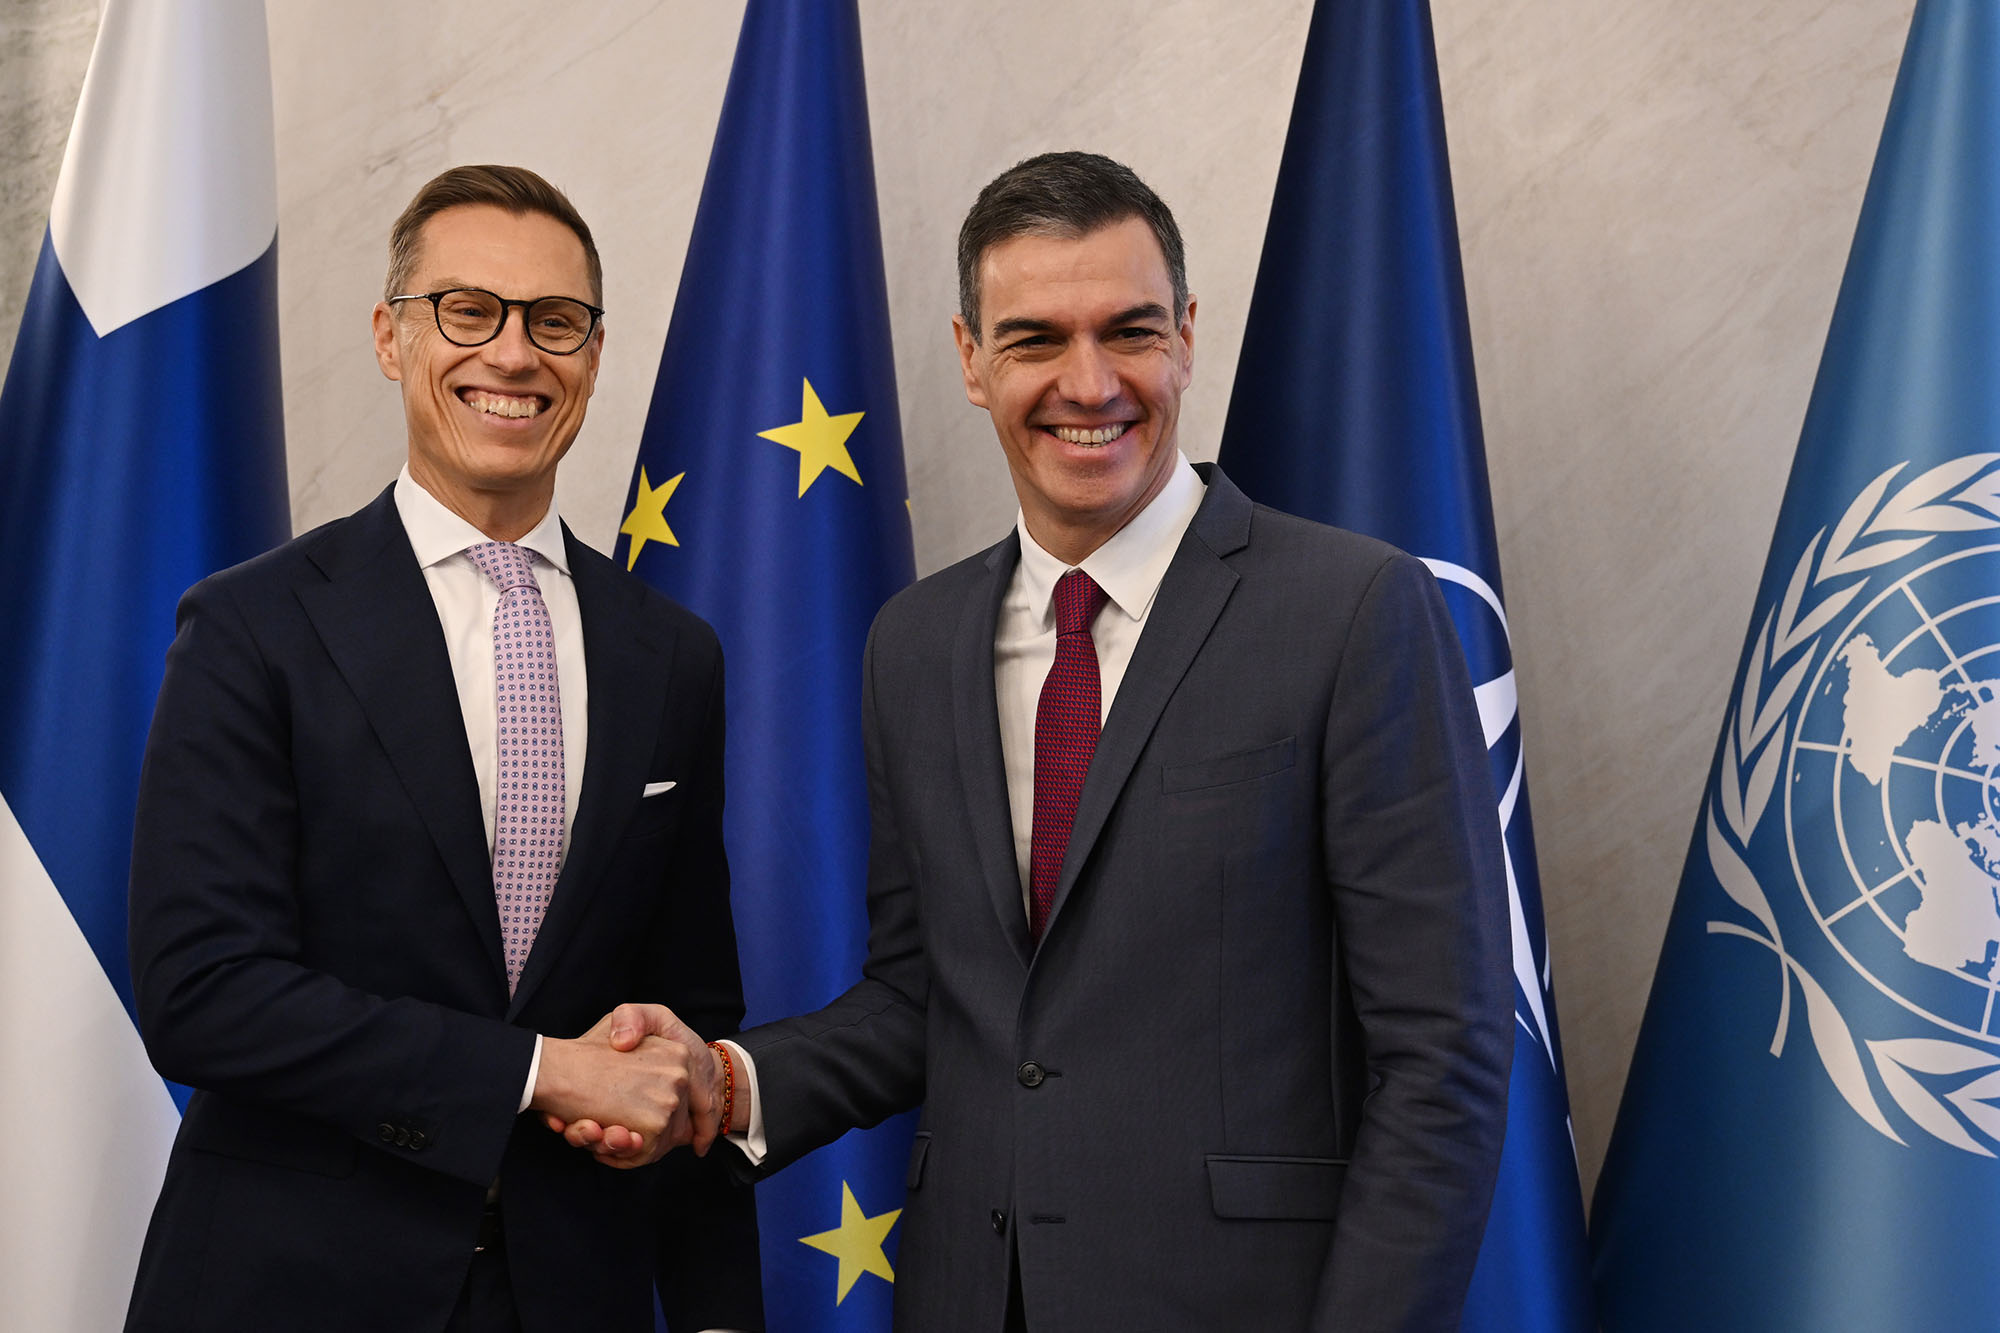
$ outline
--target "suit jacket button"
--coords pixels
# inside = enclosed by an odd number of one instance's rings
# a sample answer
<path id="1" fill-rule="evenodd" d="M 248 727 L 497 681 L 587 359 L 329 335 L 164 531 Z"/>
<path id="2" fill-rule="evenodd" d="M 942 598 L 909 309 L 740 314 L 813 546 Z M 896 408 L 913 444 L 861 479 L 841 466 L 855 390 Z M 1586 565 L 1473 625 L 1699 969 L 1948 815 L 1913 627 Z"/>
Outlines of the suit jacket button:
<path id="1" fill-rule="evenodd" d="M 411 1132 L 406 1126 L 397 1130 L 394 1139 L 396 1146 L 406 1148 L 411 1145 Z"/>
<path id="2" fill-rule="evenodd" d="M 1017 1068 L 1017 1079 L 1022 1086 L 1032 1088 L 1041 1085 L 1045 1078 L 1045 1070 L 1036 1061 L 1026 1061 Z"/>
<path id="3" fill-rule="evenodd" d="M 408 1147 L 415 1151 L 420 1151 L 428 1146 L 428 1136 L 420 1130 L 414 1130 L 410 1133 Z"/>
<path id="4" fill-rule="evenodd" d="M 394 1125 L 386 1121 L 378 1125 L 377 1134 L 379 1140 L 385 1144 L 390 1144 L 395 1141 L 396 1129 Z"/>
<path id="5" fill-rule="evenodd" d="M 991 1226 L 995 1234 L 1001 1236 L 1005 1236 L 1007 1225 L 1007 1217 L 1005 1211 L 998 1209 L 993 1209 L 990 1215 Z"/>

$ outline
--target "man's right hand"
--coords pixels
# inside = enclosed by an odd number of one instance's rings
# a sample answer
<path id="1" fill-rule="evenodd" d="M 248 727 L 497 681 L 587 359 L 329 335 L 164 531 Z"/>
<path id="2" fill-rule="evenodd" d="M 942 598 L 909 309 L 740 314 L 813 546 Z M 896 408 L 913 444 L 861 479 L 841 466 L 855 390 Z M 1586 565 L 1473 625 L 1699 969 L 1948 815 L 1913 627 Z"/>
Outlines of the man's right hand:
<path id="1" fill-rule="evenodd" d="M 722 1125 L 723 1075 L 719 1062 L 698 1033 L 687 1027 L 665 1005 L 628 1003 L 615 1008 L 591 1032 L 604 1032 L 613 1050 L 640 1053 L 661 1040 L 679 1045 L 687 1059 L 690 1141 L 697 1155 L 704 1155 L 716 1139 L 749 1122 L 749 1090 L 741 1079 L 735 1084 L 733 1125 Z M 608 1165 L 631 1166 L 652 1158 L 645 1154 L 645 1141 L 628 1122 L 597 1116 L 564 1116 L 551 1110 L 544 1115 L 550 1129 L 563 1135 L 572 1146 L 588 1149 Z"/>
<path id="2" fill-rule="evenodd" d="M 673 1147 L 696 1140 L 695 1127 L 690 1115 L 690 1055 L 687 1043 L 634 1026 L 629 1017 L 616 1045 L 611 1036 L 619 1014 L 638 1006 L 626 1006 L 608 1016 L 581 1037 L 569 1040 L 545 1037 L 530 1107 L 554 1121 L 618 1126 L 622 1131 L 617 1152 L 598 1154 L 610 1165 L 627 1168 L 651 1163 Z M 701 1055 L 713 1063 L 711 1054 L 697 1042 Z M 713 1123 L 712 1108 L 706 1118 Z"/>

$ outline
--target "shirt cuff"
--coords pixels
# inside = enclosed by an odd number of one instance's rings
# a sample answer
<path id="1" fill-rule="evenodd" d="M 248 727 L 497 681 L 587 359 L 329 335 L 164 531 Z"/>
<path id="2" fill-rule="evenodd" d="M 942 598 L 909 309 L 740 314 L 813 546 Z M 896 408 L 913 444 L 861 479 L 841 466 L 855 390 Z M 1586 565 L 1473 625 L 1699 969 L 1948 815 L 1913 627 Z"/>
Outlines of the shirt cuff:
<path id="1" fill-rule="evenodd" d="M 536 1034 L 532 1057 L 525 1084 L 517 1109 L 517 1114 L 528 1111 L 537 1081 L 543 1038 L 541 1034 Z"/>
<path id="2" fill-rule="evenodd" d="M 763 1101 L 757 1090 L 757 1079 L 754 1059 L 738 1044 L 725 1038 L 717 1043 L 727 1048 L 731 1056 L 736 1077 L 749 1094 L 751 1108 L 749 1124 L 744 1131 L 729 1133 L 725 1138 L 741 1151 L 751 1166 L 760 1166 L 768 1153 L 763 1112 Z"/>

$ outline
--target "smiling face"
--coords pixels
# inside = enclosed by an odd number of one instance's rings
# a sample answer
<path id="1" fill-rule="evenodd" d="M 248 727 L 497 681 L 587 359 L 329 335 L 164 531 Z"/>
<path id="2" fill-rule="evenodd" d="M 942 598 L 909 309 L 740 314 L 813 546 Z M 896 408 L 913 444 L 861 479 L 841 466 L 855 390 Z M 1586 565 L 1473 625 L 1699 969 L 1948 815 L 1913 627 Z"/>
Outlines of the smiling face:
<path id="1" fill-rule="evenodd" d="M 1160 492 L 1176 463 L 1179 398 L 1191 379 L 1194 302 L 1176 323 L 1172 286 L 1160 245 L 1146 222 L 1135 216 L 1079 236 L 1023 235 L 993 245 L 978 264 L 981 336 L 976 342 L 960 317 L 953 320 L 967 397 L 991 413 L 1030 533 L 1051 554 L 1074 565 L 1120 529 Z"/>
<path id="2" fill-rule="evenodd" d="M 552 498 L 556 467 L 579 431 L 595 381 L 603 337 L 602 326 L 577 353 L 562 357 L 541 351 L 527 339 L 520 307 L 510 308 L 500 336 L 478 347 L 459 347 L 441 336 L 428 301 L 377 304 L 373 316 L 375 352 L 384 375 L 402 384 L 412 477 L 436 498 L 498 540 L 519 537 L 540 518 Z M 516 214 L 486 204 L 447 208 L 426 221 L 406 292 L 423 293 L 462 287 L 481 288 L 514 300 L 563 295 L 587 302 L 592 292 L 584 249 L 576 235 L 555 218 L 539 213 Z"/>

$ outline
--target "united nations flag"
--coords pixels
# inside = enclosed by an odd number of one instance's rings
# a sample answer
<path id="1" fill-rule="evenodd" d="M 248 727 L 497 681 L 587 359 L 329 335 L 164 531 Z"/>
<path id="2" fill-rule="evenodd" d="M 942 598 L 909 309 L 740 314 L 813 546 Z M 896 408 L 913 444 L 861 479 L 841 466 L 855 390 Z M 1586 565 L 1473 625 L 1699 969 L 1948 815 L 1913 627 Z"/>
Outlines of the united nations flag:
<path id="1" fill-rule="evenodd" d="M 2000 141 L 2000 11 L 1985 0 L 1920 0 L 1702 804 L 1597 1200 L 1593 1236 L 1604 1323 L 1609 1330 L 1993 1328 L 2000 1303 L 2000 735 Z"/>

